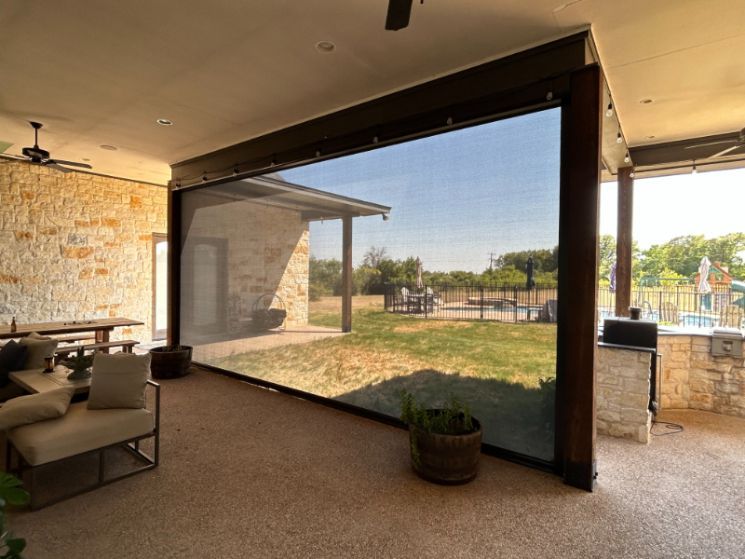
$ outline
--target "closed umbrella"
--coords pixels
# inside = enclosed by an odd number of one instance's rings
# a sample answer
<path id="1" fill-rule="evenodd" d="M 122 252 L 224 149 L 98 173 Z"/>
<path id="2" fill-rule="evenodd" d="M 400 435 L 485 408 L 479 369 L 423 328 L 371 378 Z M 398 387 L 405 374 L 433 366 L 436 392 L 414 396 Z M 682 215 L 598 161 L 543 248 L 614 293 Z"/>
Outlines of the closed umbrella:
<path id="1" fill-rule="evenodd" d="M 699 292 L 704 294 L 711 292 L 711 288 L 708 282 L 708 276 L 711 263 L 708 258 L 709 257 L 704 256 L 701 260 L 700 265 L 698 269 L 699 276 L 698 287 Z"/>
<path id="2" fill-rule="evenodd" d="M 701 305 L 702 309 L 710 310 L 711 306 L 711 295 L 710 297 L 711 288 L 708 282 L 709 271 L 711 263 L 705 255 L 701 260 L 698 271 L 699 275 L 698 286 L 698 291 L 702 294 L 701 301 Z"/>
<path id="3" fill-rule="evenodd" d="M 526 264 L 526 288 L 529 290 L 535 287 L 534 270 L 534 262 L 532 257 L 528 257 Z"/>
<path id="4" fill-rule="evenodd" d="M 419 291 L 424 287 L 422 275 L 422 265 L 421 261 L 419 257 L 417 257 L 416 262 L 416 286 Z"/>

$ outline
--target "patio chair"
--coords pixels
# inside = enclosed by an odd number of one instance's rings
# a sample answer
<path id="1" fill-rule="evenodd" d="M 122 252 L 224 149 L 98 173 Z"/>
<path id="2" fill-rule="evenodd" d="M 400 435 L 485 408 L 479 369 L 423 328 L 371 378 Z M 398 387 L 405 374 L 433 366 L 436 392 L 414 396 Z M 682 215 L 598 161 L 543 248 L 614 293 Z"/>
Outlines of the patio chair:
<path id="1" fill-rule="evenodd" d="M 668 301 L 666 301 L 661 304 L 660 309 L 660 322 L 666 324 L 679 325 L 680 322 L 678 310 L 677 306 L 673 303 Z"/>
<path id="2" fill-rule="evenodd" d="M 719 326 L 723 327 L 738 328 L 742 328 L 744 312 L 742 308 L 737 305 L 732 304 L 721 308 L 719 320 Z"/>
<path id="3" fill-rule="evenodd" d="M 440 297 L 435 293 L 431 287 L 426 287 L 425 291 L 427 303 L 430 308 L 435 308 L 439 306 L 442 302 Z"/>
<path id="4" fill-rule="evenodd" d="M 415 295 L 411 293 L 409 289 L 405 286 L 401 288 L 402 302 L 405 312 L 409 313 L 414 312 L 420 312 L 421 306 L 421 299 Z"/>

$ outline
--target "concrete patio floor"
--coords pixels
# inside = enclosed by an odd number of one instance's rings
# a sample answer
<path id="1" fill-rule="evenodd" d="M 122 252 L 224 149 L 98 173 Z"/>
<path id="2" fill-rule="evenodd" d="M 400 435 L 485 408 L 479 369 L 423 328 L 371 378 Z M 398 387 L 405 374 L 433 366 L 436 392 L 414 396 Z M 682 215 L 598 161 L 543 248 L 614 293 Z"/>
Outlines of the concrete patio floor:
<path id="1" fill-rule="evenodd" d="M 619 439 L 599 437 L 599 485 L 593 495 L 565 486 L 558 477 L 485 456 L 477 479 L 466 487 L 442 487 L 419 480 L 408 467 L 407 434 L 401 430 L 207 372 L 197 373 L 162 383 L 162 464 L 158 468 L 36 512 L 16 512 L 11 515 L 11 529 L 29 540 L 28 558 L 95 557 L 99 558 L 402 557 L 741 558 L 745 547 L 745 420 L 693 411 L 667 413 L 664 418 L 685 425 L 683 433 L 655 437 L 649 447 Z"/>

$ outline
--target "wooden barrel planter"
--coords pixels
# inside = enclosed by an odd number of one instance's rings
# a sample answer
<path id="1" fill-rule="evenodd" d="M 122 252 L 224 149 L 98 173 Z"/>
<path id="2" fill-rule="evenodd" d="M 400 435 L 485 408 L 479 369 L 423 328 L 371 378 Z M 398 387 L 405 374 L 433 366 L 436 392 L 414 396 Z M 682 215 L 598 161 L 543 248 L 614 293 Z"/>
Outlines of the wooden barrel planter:
<path id="1" fill-rule="evenodd" d="M 474 417 L 472 420 L 474 431 L 462 434 L 441 434 L 424 431 L 415 425 L 410 425 L 410 445 L 412 452 L 412 466 L 415 472 L 422 478 L 436 483 L 452 485 L 466 483 L 476 478 L 481 451 L 482 431 L 480 423 Z M 439 410 L 427 410 L 433 414 Z"/>
<path id="2" fill-rule="evenodd" d="M 154 379 L 165 379 L 181 377 L 188 374 L 191 363 L 192 355 L 192 347 L 183 345 L 169 345 L 154 348 L 150 350 L 151 360 L 151 373 Z"/>

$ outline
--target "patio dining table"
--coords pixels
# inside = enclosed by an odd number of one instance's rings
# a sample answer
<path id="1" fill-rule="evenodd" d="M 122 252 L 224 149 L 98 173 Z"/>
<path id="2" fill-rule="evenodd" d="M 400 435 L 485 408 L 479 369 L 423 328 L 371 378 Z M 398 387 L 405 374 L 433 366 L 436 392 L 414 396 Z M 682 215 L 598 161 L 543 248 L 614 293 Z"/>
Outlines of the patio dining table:
<path id="1" fill-rule="evenodd" d="M 44 335 L 54 335 L 85 332 L 95 332 L 95 339 L 96 343 L 109 341 L 111 331 L 115 328 L 122 327 L 143 325 L 143 322 L 123 317 L 114 317 L 85 320 L 75 320 L 55 322 L 18 324 L 15 332 L 11 332 L 10 325 L 0 325 L 0 339 L 18 338 L 27 336 L 34 332 Z"/>

